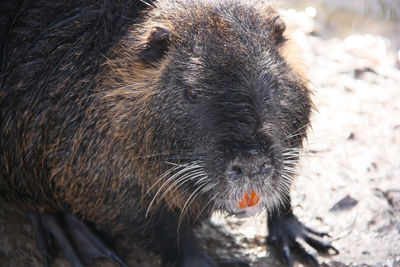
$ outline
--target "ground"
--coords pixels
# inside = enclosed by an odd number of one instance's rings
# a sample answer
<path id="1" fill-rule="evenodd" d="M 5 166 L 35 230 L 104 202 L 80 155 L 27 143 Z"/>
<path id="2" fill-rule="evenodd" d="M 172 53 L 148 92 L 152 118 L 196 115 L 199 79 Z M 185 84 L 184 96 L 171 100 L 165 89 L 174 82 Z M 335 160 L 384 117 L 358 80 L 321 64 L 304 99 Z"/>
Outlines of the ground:
<path id="1" fill-rule="evenodd" d="M 298 177 L 293 188 L 294 212 L 302 222 L 317 229 L 329 232 L 332 237 L 327 239 L 341 252 L 335 256 L 317 256 L 323 266 L 341 267 L 350 266 L 400 266 L 400 84 L 399 55 L 394 46 L 383 36 L 361 35 L 344 38 L 321 38 L 305 23 L 300 23 L 304 26 L 295 31 L 294 38 L 302 50 L 314 93 L 313 97 L 317 109 L 313 116 L 312 127 L 303 155 Z M 210 254 L 222 257 L 234 257 L 247 259 L 254 266 L 282 266 L 269 247 L 265 247 L 266 227 L 266 214 L 261 214 L 253 218 L 239 219 L 215 214 L 210 222 L 197 230 L 197 235 Z M 0 202 L 0 266 L 40 266 L 41 262 L 30 224 L 21 212 L 8 209 L 4 204 Z M 159 258 L 154 255 L 148 255 L 128 240 L 118 240 L 118 252 L 130 266 L 159 266 Z M 52 266 L 70 266 L 60 252 Z M 302 22 L 305 13 L 289 13 L 290 18 Z M 113 263 L 99 260 L 92 266 L 118 266 Z M 313 23 L 311 17 L 306 22 Z"/>

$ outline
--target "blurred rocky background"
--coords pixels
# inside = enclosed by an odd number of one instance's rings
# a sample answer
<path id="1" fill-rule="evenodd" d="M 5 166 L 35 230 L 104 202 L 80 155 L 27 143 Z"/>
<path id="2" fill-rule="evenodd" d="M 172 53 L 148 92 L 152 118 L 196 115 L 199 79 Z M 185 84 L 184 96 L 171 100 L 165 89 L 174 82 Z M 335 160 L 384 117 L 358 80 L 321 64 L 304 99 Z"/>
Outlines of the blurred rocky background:
<path id="1" fill-rule="evenodd" d="M 294 211 L 301 221 L 313 228 L 329 232 L 332 237 L 327 239 L 341 252 L 337 256 L 317 256 L 322 266 L 342 267 L 381 266 L 393 267 L 400 266 L 400 49 L 400 0 L 327 0 L 275 2 L 293 30 L 292 38 L 301 49 L 314 93 L 314 101 L 318 110 L 314 112 L 312 127 L 298 171 L 299 175 L 293 188 Z M 239 219 L 215 214 L 211 223 L 203 225 L 197 232 L 200 239 L 211 255 L 244 258 L 250 261 L 252 266 L 282 266 L 271 249 L 265 246 L 266 228 L 266 214 L 261 214 L 253 218 Z M 0 266 L 37 266 L 41 263 L 29 222 L 19 211 L 10 211 L 0 204 Z M 119 252 L 130 266 L 160 266 L 157 256 L 146 254 L 127 240 L 119 240 Z M 60 252 L 52 266 L 70 266 Z M 118 266 L 99 259 L 93 266 Z M 295 266 L 309 266 L 306 261 Z M 309 251 L 317 255 L 309 246 Z"/>

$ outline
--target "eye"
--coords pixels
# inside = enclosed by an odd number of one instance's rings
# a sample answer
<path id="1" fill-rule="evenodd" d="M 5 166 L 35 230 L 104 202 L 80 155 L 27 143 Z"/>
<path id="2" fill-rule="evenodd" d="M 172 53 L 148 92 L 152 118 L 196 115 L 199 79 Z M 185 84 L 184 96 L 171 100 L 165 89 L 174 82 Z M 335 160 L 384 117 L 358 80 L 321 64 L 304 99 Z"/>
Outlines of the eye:
<path id="1" fill-rule="evenodd" d="M 202 93 L 201 90 L 192 88 L 188 88 L 186 91 L 186 93 L 188 97 L 191 101 L 198 101 L 201 96 Z"/>

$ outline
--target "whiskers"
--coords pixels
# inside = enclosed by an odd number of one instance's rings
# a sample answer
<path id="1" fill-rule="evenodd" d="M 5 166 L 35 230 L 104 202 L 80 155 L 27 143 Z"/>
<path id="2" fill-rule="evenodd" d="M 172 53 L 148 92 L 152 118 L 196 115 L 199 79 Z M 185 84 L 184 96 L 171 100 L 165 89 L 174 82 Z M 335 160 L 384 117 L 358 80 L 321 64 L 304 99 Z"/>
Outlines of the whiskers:
<path id="1" fill-rule="evenodd" d="M 281 180 L 279 184 L 279 189 L 284 199 L 282 200 L 286 201 L 290 201 L 289 200 L 284 198 L 288 198 L 291 186 L 293 181 L 293 177 L 298 174 L 299 158 L 299 156 L 301 152 L 301 150 L 297 148 L 283 148 L 282 151 L 282 164 L 283 162 L 281 173 Z"/>
<path id="2" fill-rule="evenodd" d="M 317 159 L 323 159 L 328 151 L 330 150 L 326 148 L 328 143 L 329 144 L 335 143 L 334 140 L 326 138 L 316 138 L 315 135 L 304 141 L 301 147 L 285 147 L 281 149 L 283 165 L 282 170 L 282 189 L 288 192 L 291 189 L 294 202 L 301 202 L 304 198 L 304 187 L 307 187 L 307 184 L 314 184 L 313 179 L 314 177 L 318 176 L 318 172 L 323 171 L 318 163 Z M 305 137 L 306 128 L 307 124 L 293 133 L 288 135 L 281 140 L 282 145 L 289 146 L 289 144 L 294 143 L 301 137 Z M 288 198 L 289 194 L 282 194 Z M 295 177 L 301 178 L 294 180 Z"/>
<path id="3" fill-rule="evenodd" d="M 172 202 L 181 203 L 184 201 L 179 218 L 179 225 L 191 204 L 201 195 L 204 194 L 212 189 L 211 182 L 205 170 L 205 166 L 204 162 L 200 156 L 201 153 L 186 153 L 182 155 L 167 156 L 163 163 L 170 166 L 152 185 L 146 192 L 145 196 L 153 195 L 146 211 L 146 217 L 148 217 L 152 209 L 156 209 L 163 202 L 171 203 Z M 188 195 L 189 195 L 186 200 L 181 200 Z M 182 163 L 180 162 L 184 158 L 186 160 Z M 177 164 L 172 160 L 178 160 Z"/>

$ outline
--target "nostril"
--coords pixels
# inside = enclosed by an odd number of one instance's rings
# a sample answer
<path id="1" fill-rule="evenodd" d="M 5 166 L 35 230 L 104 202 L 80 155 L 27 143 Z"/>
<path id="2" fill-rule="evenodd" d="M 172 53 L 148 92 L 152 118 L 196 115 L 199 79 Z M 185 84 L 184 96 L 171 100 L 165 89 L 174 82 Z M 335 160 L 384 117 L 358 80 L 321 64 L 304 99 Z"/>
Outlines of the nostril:
<path id="1" fill-rule="evenodd" d="M 269 174 L 272 170 L 272 166 L 270 164 L 266 163 L 265 163 L 260 167 L 259 172 L 261 174 Z"/>
<path id="2" fill-rule="evenodd" d="M 252 149 L 248 151 L 249 154 L 253 156 L 257 156 L 259 153 L 260 152 L 259 149 Z"/>
<path id="3" fill-rule="evenodd" d="M 227 176 L 231 179 L 237 179 L 241 177 L 243 173 L 241 168 L 239 166 L 235 165 L 233 166 L 232 166 L 231 170 L 227 172 Z"/>
<path id="4" fill-rule="evenodd" d="M 235 165 L 234 165 L 231 170 L 237 174 L 239 175 L 242 174 L 242 170 L 239 166 Z"/>

